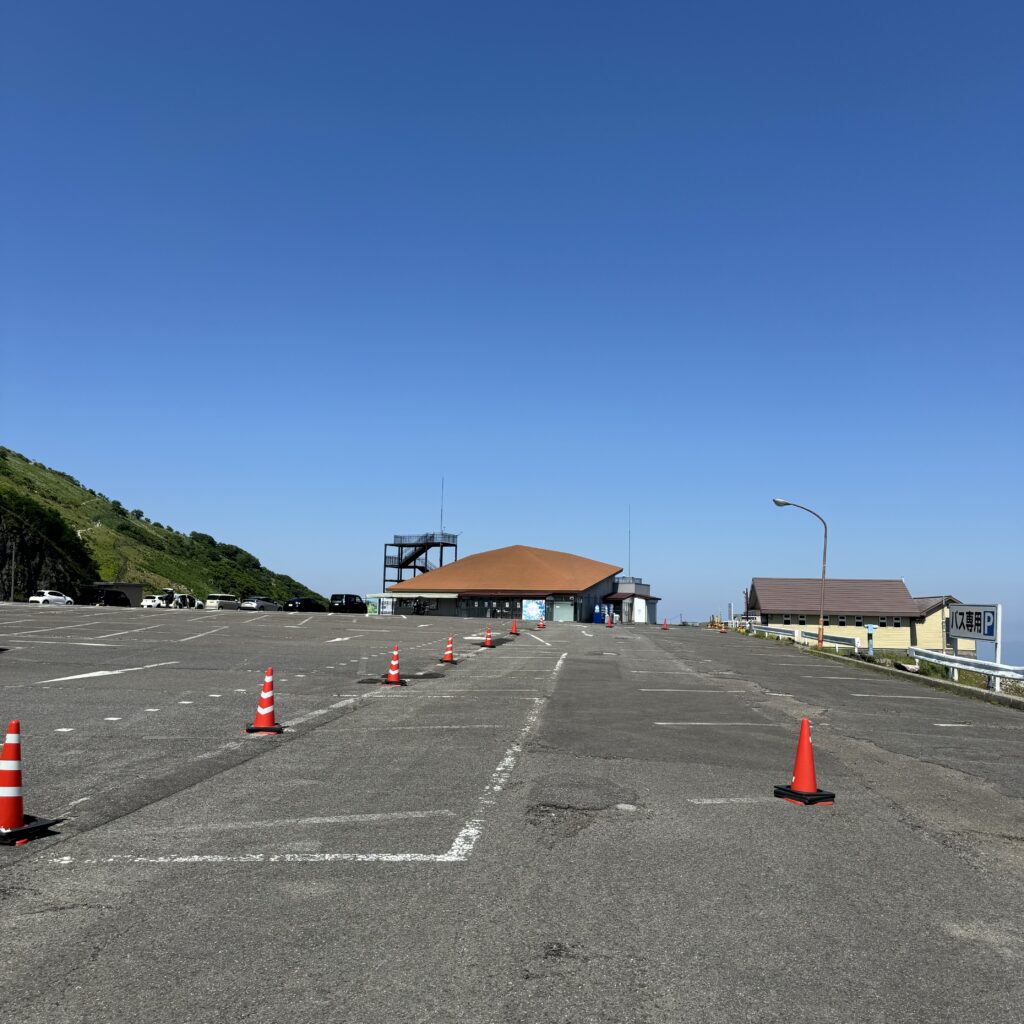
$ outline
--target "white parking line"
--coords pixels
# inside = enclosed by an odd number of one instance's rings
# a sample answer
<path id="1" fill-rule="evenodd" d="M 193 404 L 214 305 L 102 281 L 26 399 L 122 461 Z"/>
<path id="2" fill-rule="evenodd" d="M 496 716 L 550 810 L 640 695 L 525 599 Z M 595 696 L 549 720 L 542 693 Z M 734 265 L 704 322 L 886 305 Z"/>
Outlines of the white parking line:
<path id="1" fill-rule="evenodd" d="M 73 625 L 63 625 L 43 628 L 25 631 L 18 631 L 13 634 L 3 634 L 13 636 L 26 636 L 38 633 L 65 630 L 86 628 L 101 621 L 100 619 L 89 620 L 89 621 Z"/>
<path id="2" fill-rule="evenodd" d="M 747 796 L 745 797 L 709 798 L 688 798 L 686 802 L 697 805 L 745 804 L 766 803 L 774 802 L 774 797 Z"/>
<path id="3" fill-rule="evenodd" d="M 325 643 L 329 643 L 344 642 L 356 638 L 363 636 L 364 634 L 355 635 L 346 637 L 335 638 L 331 640 L 325 641 Z"/>
<path id="4" fill-rule="evenodd" d="M 677 726 L 681 727 L 702 726 L 727 726 L 750 727 L 763 727 L 767 728 L 778 727 L 782 727 L 781 724 L 762 722 L 718 721 L 683 721 L 679 722 L 654 722 L 653 724 L 657 726 Z"/>
<path id="5" fill-rule="evenodd" d="M 213 633 L 227 629 L 227 626 L 223 626 L 212 630 L 181 639 L 177 642 L 185 642 L 210 635 Z"/>
<path id="6" fill-rule="evenodd" d="M 951 728 L 967 728 L 972 727 L 972 723 L 933 723 L 936 727 Z"/>
<path id="7" fill-rule="evenodd" d="M 640 688 L 639 692 L 660 692 L 683 693 L 714 694 L 720 694 L 722 693 L 731 694 L 751 692 L 747 690 L 728 690 L 706 689 L 672 688 Z"/>
<path id="8" fill-rule="evenodd" d="M 34 685 L 64 681 L 111 676 L 178 664 L 177 660 L 163 663 L 156 663 L 142 666 L 113 670 L 101 670 L 82 674 L 37 681 Z"/>
<path id="9" fill-rule="evenodd" d="M 456 816 L 452 810 L 426 810 L 339 815 L 288 819 L 239 821 L 235 822 L 218 822 L 199 824 L 189 824 L 177 826 L 164 824 L 159 825 L 159 831 L 188 832 L 228 829 L 257 829 L 277 827 L 342 824 L 358 824 L 444 817 L 450 818 Z"/>
<path id="10" fill-rule="evenodd" d="M 55 865 L 81 864 L 86 865 L 121 863 L 140 864 L 266 864 L 270 863 L 307 864 L 345 862 L 368 863 L 454 863 L 467 861 L 483 831 L 485 809 L 495 802 L 494 797 L 502 791 L 516 763 L 526 738 L 536 722 L 544 702 L 543 698 L 532 698 L 535 704 L 516 740 L 508 749 L 495 770 L 477 803 L 477 816 L 466 821 L 445 853 L 437 854 L 407 853 L 302 853 L 221 855 L 217 854 L 146 856 L 123 854 L 102 858 L 87 858 L 79 860 L 71 856 L 55 857 L 49 862 Z M 222 745 L 217 752 L 241 746 L 238 741 Z M 214 751 L 199 757 L 214 757 Z"/>
<path id="11" fill-rule="evenodd" d="M 850 696 L 865 698 L 888 699 L 925 700 L 934 700 L 941 701 L 950 699 L 951 698 L 927 696 L 907 695 L 879 694 L 857 693 L 851 693 Z"/>
<path id="12" fill-rule="evenodd" d="M 530 632 L 526 634 L 526 635 L 539 642 L 545 645 L 550 647 L 552 645 L 550 643 L 537 636 L 534 632 Z"/>
<path id="13" fill-rule="evenodd" d="M 160 627 L 163 623 L 160 623 L 155 625 L 129 630 L 107 634 L 92 638 L 95 640 L 102 640 L 117 636 L 124 635 L 131 633 L 145 631 Z"/>

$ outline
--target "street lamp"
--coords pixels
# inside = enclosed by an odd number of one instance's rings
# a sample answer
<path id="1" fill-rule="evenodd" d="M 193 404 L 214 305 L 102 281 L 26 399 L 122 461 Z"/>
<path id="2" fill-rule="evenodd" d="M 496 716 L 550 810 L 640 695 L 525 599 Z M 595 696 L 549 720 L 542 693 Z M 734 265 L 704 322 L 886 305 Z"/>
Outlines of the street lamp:
<path id="1" fill-rule="evenodd" d="M 819 613 L 817 646 L 820 650 L 823 646 L 824 608 L 826 568 L 828 528 L 824 519 L 817 513 L 805 506 L 779 498 L 773 498 L 773 503 L 779 507 L 791 506 L 799 508 L 813 515 L 821 522 L 824 529 L 824 535 Z"/>

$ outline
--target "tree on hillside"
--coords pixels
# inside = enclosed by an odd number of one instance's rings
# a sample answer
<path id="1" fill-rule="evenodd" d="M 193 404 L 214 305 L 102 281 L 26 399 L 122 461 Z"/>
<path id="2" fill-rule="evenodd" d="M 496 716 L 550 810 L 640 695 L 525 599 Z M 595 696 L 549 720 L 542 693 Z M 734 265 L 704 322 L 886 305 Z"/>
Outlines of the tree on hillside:
<path id="1" fill-rule="evenodd" d="M 51 587 L 76 594 L 79 586 L 93 582 L 99 575 L 98 566 L 83 542 L 61 516 L 26 496 L 0 490 L 0 595 L 8 599 L 12 594 L 23 599 L 36 589 Z"/>

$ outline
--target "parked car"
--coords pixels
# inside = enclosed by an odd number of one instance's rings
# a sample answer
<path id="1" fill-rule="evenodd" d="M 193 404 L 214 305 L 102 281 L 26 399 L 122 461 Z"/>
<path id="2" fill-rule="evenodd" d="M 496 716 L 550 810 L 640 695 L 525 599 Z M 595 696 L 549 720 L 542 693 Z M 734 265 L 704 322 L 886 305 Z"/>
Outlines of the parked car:
<path id="1" fill-rule="evenodd" d="M 140 604 L 141 608 L 147 608 L 162 607 L 163 605 L 161 598 L 157 595 L 149 595 L 144 596 Z"/>
<path id="2" fill-rule="evenodd" d="M 58 591 L 54 590 L 40 590 L 33 593 L 29 598 L 29 603 L 64 605 L 73 605 L 74 601 L 69 597 Z"/>
<path id="3" fill-rule="evenodd" d="M 281 611 L 281 605 L 268 597 L 264 596 L 250 596 L 243 600 L 240 605 L 241 610 L 264 611 Z"/>
<path id="4" fill-rule="evenodd" d="M 313 612 L 325 612 L 326 608 L 321 602 L 309 597 L 294 597 L 286 602 L 284 606 L 284 611 Z"/>
<path id="5" fill-rule="evenodd" d="M 229 594 L 209 594 L 205 603 L 206 608 L 210 610 L 238 610 L 240 606 L 237 596 Z"/>
<path id="6" fill-rule="evenodd" d="M 346 594 L 332 594 L 330 598 L 330 611 L 335 612 L 361 614 L 367 613 L 367 605 L 364 599 L 360 595 Z"/>

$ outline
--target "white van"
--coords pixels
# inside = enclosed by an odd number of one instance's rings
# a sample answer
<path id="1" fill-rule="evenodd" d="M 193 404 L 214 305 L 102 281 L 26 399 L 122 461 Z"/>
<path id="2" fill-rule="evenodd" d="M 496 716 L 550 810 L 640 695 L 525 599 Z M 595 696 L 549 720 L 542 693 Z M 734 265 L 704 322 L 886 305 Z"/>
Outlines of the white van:
<path id="1" fill-rule="evenodd" d="M 209 594 L 206 600 L 206 609 L 221 610 L 239 610 L 240 606 L 239 600 L 236 595 L 226 594 Z"/>

